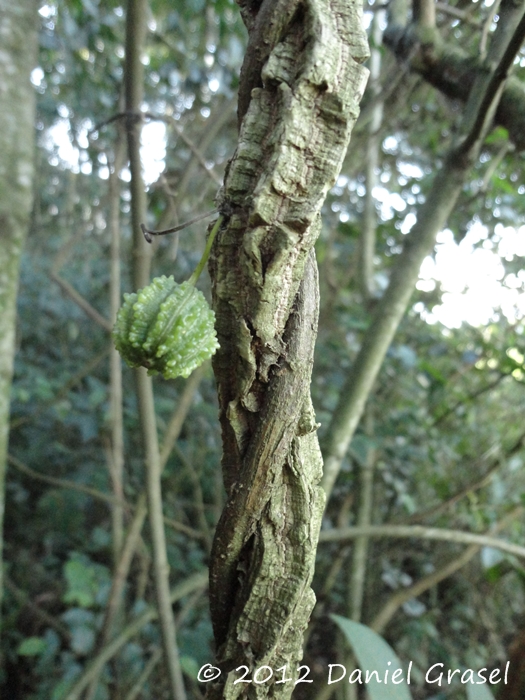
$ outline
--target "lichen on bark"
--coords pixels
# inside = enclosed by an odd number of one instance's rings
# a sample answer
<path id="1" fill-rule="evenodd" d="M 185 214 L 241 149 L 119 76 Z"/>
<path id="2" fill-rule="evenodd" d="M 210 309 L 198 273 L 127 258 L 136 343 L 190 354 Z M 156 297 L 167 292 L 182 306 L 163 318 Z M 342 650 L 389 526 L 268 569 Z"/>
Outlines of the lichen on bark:
<path id="1" fill-rule="evenodd" d="M 266 696 L 288 697 L 294 683 L 234 684 L 237 675 L 227 673 L 243 663 L 253 670 L 265 664 L 276 670 L 286 664 L 293 678 L 302 652 L 302 637 L 315 600 L 310 586 L 324 498 L 319 486 L 322 464 L 309 390 L 318 312 L 318 282 L 313 246 L 320 230 L 320 208 L 339 174 L 368 74 L 361 64 L 369 54 L 361 22 L 361 3 L 354 0 L 311 0 L 297 1 L 265 0 L 261 5 L 244 3 L 241 9 L 250 34 L 240 88 L 240 131 L 238 145 L 228 167 L 218 205 L 225 218 L 212 253 L 210 269 L 220 348 L 213 361 L 218 387 L 223 444 L 223 474 L 228 499 L 217 528 L 210 569 L 210 603 L 221 679 L 207 688 L 210 697 Z"/>

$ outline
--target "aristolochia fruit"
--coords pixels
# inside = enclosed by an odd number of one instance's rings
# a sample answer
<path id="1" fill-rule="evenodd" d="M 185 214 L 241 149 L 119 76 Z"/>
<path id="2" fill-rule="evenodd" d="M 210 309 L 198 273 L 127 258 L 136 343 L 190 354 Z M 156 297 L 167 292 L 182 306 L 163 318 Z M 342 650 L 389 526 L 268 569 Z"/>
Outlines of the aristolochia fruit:
<path id="1" fill-rule="evenodd" d="M 190 282 L 176 283 L 172 277 L 163 276 L 154 279 L 151 284 L 136 293 L 125 294 L 123 304 L 118 313 L 113 332 L 115 346 L 130 367 L 145 366 L 149 374 L 161 373 L 165 378 L 188 377 L 191 372 L 214 353 L 219 346 L 214 327 L 215 316 L 202 293 Z"/>

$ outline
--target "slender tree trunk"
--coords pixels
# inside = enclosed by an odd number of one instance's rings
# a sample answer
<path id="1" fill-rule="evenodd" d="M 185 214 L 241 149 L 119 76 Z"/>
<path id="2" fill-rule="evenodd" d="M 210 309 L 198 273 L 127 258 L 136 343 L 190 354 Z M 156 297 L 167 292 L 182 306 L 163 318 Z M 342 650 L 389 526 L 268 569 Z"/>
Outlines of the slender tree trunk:
<path id="1" fill-rule="evenodd" d="M 124 431 L 123 410 L 122 365 L 119 354 L 112 342 L 110 350 L 110 395 L 111 441 L 109 458 L 110 472 L 114 496 L 121 501 L 112 508 L 112 526 L 114 559 L 115 569 L 119 561 L 124 539 L 124 509 L 122 503 L 124 499 Z M 110 318 L 112 325 L 115 321 L 121 300 L 120 249 L 120 189 L 119 172 L 123 162 L 125 146 L 122 132 L 119 130 L 115 143 L 114 159 L 108 181 L 109 199 L 110 256 Z"/>
<path id="2" fill-rule="evenodd" d="M 146 484 L 150 530 L 153 547 L 153 561 L 155 588 L 167 672 L 172 700 L 185 700 L 185 690 L 178 651 L 175 622 L 170 599 L 169 580 L 169 567 L 164 526 L 161 481 L 162 470 L 159 447 L 152 381 L 143 367 L 135 369 L 136 388 L 142 438 L 145 454 Z M 133 233 L 133 277 L 135 289 L 139 289 L 149 284 L 151 259 L 151 248 L 142 235 L 140 224 L 146 220 L 146 195 L 140 157 L 141 116 L 140 111 L 143 93 L 143 76 L 142 53 L 146 30 L 146 14 L 147 0 L 129 0 L 126 27 L 125 103 L 127 115 L 126 129 L 131 177 L 131 221 Z"/>
<path id="3" fill-rule="evenodd" d="M 375 254 L 377 221 L 376 200 L 374 196 L 374 189 L 378 183 L 379 152 L 380 146 L 380 130 L 382 122 L 384 104 L 381 95 L 380 79 L 381 75 L 381 58 L 382 24 L 385 18 L 385 12 L 381 10 L 376 12 L 373 19 L 371 32 L 372 42 L 371 54 L 369 63 L 370 73 L 368 89 L 375 103 L 372 109 L 366 152 L 365 178 L 366 188 L 362 227 L 360 234 L 358 254 L 358 268 L 359 286 L 362 298 L 365 302 L 369 302 L 374 296 L 375 289 L 374 272 L 374 258 Z"/>
<path id="4" fill-rule="evenodd" d="M 322 465 L 309 389 L 318 311 L 317 269 L 312 248 L 320 228 L 319 212 L 327 192 L 336 180 L 357 114 L 367 72 L 360 64 L 369 53 L 361 24 L 361 3 L 356 0 L 308 0 L 299 4 L 291 0 L 265 0 L 258 9 L 241 2 L 241 11 L 250 35 L 239 88 L 239 145 L 229 165 L 219 205 L 226 221 L 219 233 L 210 263 L 220 348 L 213 362 L 218 385 L 223 443 L 223 475 L 228 499 L 216 531 L 210 571 L 210 600 L 220 678 L 208 687 L 209 697 L 289 697 L 294 682 L 233 685 L 239 675 L 227 673 L 244 663 L 252 674 L 263 664 L 295 680 L 302 651 L 302 638 L 315 600 L 310 585 L 324 500 L 319 485 Z"/>
<path id="5" fill-rule="evenodd" d="M 37 41 L 37 17 L 38 3 L 34 0 L 22 0 L 14 3 L 9 0 L 0 0 L 0 224 L 0 610 L 3 597 L 3 526 L 6 464 L 9 429 L 9 407 L 15 345 L 16 301 L 18 286 L 20 258 L 29 224 L 33 192 L 35 92 L 30 82 L 30 74 L 36 63 Z"/>
<path id="6" fill-rule="evenodd" d="M 355 539 L 352 555 L 351 573 L 348 599 L 349 603 L 348 608 L 349 617 L 354 620 L 360 622 L 362 618 L 365 584 L 367 569 L 369 538 L 365 535 Z M 374 475 L 377 457 L 375 447 L 368 446 L 364 460 L 359 466 L 359 492 L 356 523 L 357 527 L 366 528 L 372 524 L 373 503 Z M 369 408 L 368 410 L 366 433 L 372 438 L 374 421 Z"/>

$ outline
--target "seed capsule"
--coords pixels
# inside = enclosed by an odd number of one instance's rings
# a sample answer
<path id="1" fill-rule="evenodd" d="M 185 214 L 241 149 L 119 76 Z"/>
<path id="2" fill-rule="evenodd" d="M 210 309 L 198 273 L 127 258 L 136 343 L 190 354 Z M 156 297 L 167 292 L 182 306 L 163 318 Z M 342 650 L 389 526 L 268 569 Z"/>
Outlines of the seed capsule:
<path id="1" fill-rule="evenodd" d="M 165 378 L 186 377 L 214 353 L 219 346 L 217 340 L 214 326 L 215 316 L 202 293 L 189 282 L 177 284 L 172 277 L 161 276 L 154 279 L 151 284 L 136 293 L 124 294 L 124 302 L 118 313 L 113 332 L 115 346 L 128 365 L 132 367 L 145 366 L 149 374 L 161 373 Z"/>

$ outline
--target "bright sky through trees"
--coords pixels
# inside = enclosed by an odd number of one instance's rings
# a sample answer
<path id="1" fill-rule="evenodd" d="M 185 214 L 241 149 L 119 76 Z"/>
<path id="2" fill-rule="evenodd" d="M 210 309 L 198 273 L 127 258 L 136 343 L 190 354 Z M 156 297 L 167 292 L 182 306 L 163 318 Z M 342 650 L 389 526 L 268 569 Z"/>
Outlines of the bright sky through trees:
<path id="1" fill-rule="evenodd" d="M 442 303 L 423 316 L 428 323 L 440 322 L 448 328 L 458 328 L 463 321 L 475 326 L 488 324 L 500 310 L 511 322 L 525 316 L 525 268 L 517 274 L 512 274 L 503 279 L 504 272 L 500 257 L 510 260 L 515 256 L 522 257 L 525 264 L 525 226 L 518 229 L 498 225 L 492 240 L 488 239 L 487 230 L 481 224 L 472 226 L 460 243 L 456 243 L 452 232 L 448 228 L 439 234 L 435 258 L 427 257 L 422 265 L 418 289 L 431 292 L 439 282 L 444 293 Z M 149 122 L 143 127 L 141 156 L 144 167 L 144 178 L 147 185 L 156 181 L 164 168 L 166 151 L 166 126 L 161 122 Z M 58 121 L 49 134 L 49 149 L 56 149 L 56 156 L 74 170 L 84 172 L 89 163 L 79 163 L 79 151 L 71 144 L 68 119 Z M 389 218 L 389 210 L 402 210 L 407 205 L 397 193 L 389 193 L 386 188 L 376 187 L 374 193 L 380 205 L 380 217 Z M 415 216 L 408 214 L 402 227 L 403 233 L 407 233 L 415 222 Z M 107 177 L 107 169 L 103 167 L 100 172 L 101 177 Z"/>
<path id="2" fill-rule="evenodd" d="M 499 309 L 511 322 L 525 316 L 525 267 L 516 274 L 511 273 L 503 280 L 504 272 L 501 257 L 511 261 L 515 255 L 525 260 L 525 227 L 517 229 L 498 224 L 493 238 L 489 241 L 486 228 L 481 225 L 473 226 L 458 245 L 454 240 L 453 234 L 448 228 L 439 234 L 435 259 L 427 257 L 422 265 L 418 289 L 430 291 L 435 287 L 435 281 L 439 281 L 444 292 L 442 304 L 434 308 L 431 314 L 425 318 L 429 323 L 438 321 L 451 328 L 460 326 L 463 320 L 474 326 L 484 325 L 490 322 Z"/>

